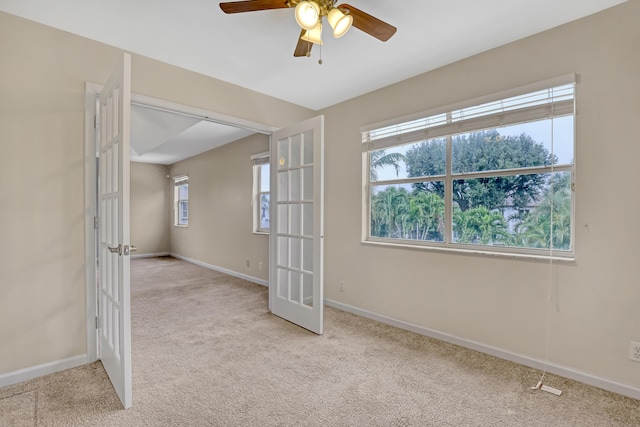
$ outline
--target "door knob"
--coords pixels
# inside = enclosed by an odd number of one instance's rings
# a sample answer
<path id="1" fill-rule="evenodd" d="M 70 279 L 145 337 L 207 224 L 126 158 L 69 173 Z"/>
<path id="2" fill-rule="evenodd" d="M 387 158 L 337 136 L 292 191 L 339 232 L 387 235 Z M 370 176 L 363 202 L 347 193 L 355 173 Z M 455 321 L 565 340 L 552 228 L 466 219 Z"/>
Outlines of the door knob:
<path id="1" fill-rule="evenodd" d="M 123 255 L 126 256 L 130 255 L 131 252 L 133 252 L 137 251 L 137 248 L 135 246 L 129 245 L 124 245 L 123 251 Z"/>
<path id="2" fill-rule="evenodd" d="M 122 251 L 122 247 L 120 244 L 116 247 L 108 247 L 108 249 L 110 252 L 111 253 L 116 253 L 120 255 L 121 255 Z"/>

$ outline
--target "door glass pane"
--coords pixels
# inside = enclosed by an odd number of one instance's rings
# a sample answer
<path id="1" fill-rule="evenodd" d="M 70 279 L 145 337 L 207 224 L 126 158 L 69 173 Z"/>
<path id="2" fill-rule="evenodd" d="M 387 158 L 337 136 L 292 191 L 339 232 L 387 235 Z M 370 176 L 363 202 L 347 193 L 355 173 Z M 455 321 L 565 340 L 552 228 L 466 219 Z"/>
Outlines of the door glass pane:
<path id="1" fill-rule="evenodd" d="M 109 194 L 111 191 L 111 179 L 108 175 L 108 171 L 112 169 L 110 160 L 111 156 L 111 150 L 107 148 L 101 152 L 101 166 L 102 173 L 100 185 L 102 194 Z"/>
<path id="2" fill-rule="evenodd" d="M 291 179 L 290 186 L 290 200 L 295 201 L 301 200 L 301 173 L 300 169 L 295 169 L 290 171 L 290 181 Z"/>
<path id="3" fill-rule="evenodd" d="M 112 221 L 111 226 L 112 235 L 109 241 L 114 245 L 112 246 L 117 246 L 119 241 L 119 234 L 118 236 L 119 230 L 119 204 L 120 198 L 114 198 L 110 204 L 112 209 L 111 216 Z"/>
<path id="4" fill-rule="evenodd" d="M 278 223 L 277 232 L 283 234 L 288 234 L 288 205 L 284 204 L 278 204 Z"/>
<path id="5" fill-rule="evenodd" d="M 313 200 L 313 167 L 308 167 L 303 169 L 303 199 L 308 200 Z"/>
<path id="6" fill-rule="evenodd" d="M 278 279 L 277 290 L 278 288 L 277 296 L 281 298 L 288 299 L 289 297 L 289 271 L 284 269 L 279 268 L 277 272 L 277 281 Z"/>
<path id="7" fill-rule="evenodd" d="M 303 274 L 303 304 L 309 307 L 313 307 L 313 276 L 309 274 Z"/>
<path id="8" fill-rule="evenodd" d="M 107 240 L 110 235 L 108 228 L 109 225 L 106 220 L 107 219 L 106 212 L 110 209 L 107 205 L 110 199 L 106 199 L 101 201 L 100 205 L 101 213 L 100 217 L 101 219 L 101 226 L 100 228 L 101 242 L 110 243 Z"/>
<path id="9" fill-rule="evenodd" d="M 307 271 L 313 271 L 313 240 L 309 239 L 303 239 L 303 256 L 302 254 L 303 262 L 303 269 Z"/>
<path id="10" fill-rule="evenodd" d="M 301 265 L 301 238 L 289 238 L 290 250 L 290 267 L 296 269 L 300 269 Z"/>
<path id="11" fill-rule="evenodd" d="M 113 348 L 115 354 L 120 354 L 120 341 L 119 337 L 120 325 L 120 320 L 119 311 L 116 306 L 112 306 L 113 308 L 113 328 L 114 332 L 113 337 Z"/>
<path id="12" fill-rule="evenodd" d="M 284 138 L 278 141 L 278 157 L 277 161 L 278 165 L 278 169 L 283 169 L 289 167 L 289 149 L 288 138 Z"/>
<path id="13" fill-rule="evenodd" d="M 120 165 L 118 161 L 120 157 L 118 153 L 120 146 L 121 145 L 117 143 L 113 145 L 113 149 L 112 147 L 113 152 L 111 158 L 111 166 L 113 167 L 113 171 L 111 173 L 111 177 L 113 180 L 113 187 L 110 189 L 115 193 L 120 191 L 120 184 L 118 183 L 119 175 L 119 171 Z"/>
<path id="14" fill-rule="evenodd" d="M 313 203 L 305 203 L 301 206 L 303 206 L 303 213 L 302 211 L 303 219 L 303 235 L 308 236 L 313 236 Z"/>
<path id="15" fill-rule="evenodd" d="M 278 249 L 277 264 L 283 266 L 288 266 L 288 237 L 278 237 Z"/>
<path id="16" fill-rule="evenodd" d="M 112 273 L 111 280 L 112 289 L 110 294 L 116 301 L 120 300 L 119 290 L 120 276 L 120 265 L 118 255 L 113 254 L 112 263 L 111 265 L 112 269 Z"/>
<path id="17" fill-rule="evenodd" d="M 287 170 L 282 172 L 278 172 L 278 201 L 288 201 L 288 174 Z"/>
<path id="18" fill-rule="evenodd" d="M 301 288 L 300 273 L 294 272 L 290 272 L 290 300 L 293 302 L 300 303 L 301 299 Z"/>
<path id="19" fill-rule="evenodd" d="M 105 336 L 110 345 L 112 346 L 112 338 L 113 334 L 112 327 L 112 312 L 111 307 L 112 303 L 113 302 L 109 301 L 105 304 L 105 315 L 106 319 L 105 320 L 104 318 L 106 327 L 105 328 Z M 105 300 L 107 299 L 106 297 Z"/>
<path id="20" fill-rule="evenodd" d="M 301 162 L 301 135 L 299 134 L 291 137 L 291 150 L 290 167 L 299 167 Z"/>
<path id="21" fill-rule="evenodd" d="M 291 204 L 290 207 L 290 229 L 289 234 L 296 235 L 300 236 L 301 232 L 301 206 L 298 204 Z"/>
<path id="22" fill-rule="evenodd" d="M 304 164 L 309 164 L 313 163 L 313 131 L 308 131 L 303 134 L 304 146 L 304 158 L 303 160 Z"/>

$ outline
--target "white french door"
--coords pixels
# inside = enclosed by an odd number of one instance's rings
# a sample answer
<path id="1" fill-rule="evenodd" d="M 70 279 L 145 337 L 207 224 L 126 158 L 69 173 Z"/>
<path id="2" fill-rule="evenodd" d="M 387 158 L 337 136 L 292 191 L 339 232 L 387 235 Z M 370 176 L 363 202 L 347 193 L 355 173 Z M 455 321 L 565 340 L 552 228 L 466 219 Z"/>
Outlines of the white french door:
<path id="1" fill-rule="evenodd" d="M 98 277 L 99 329 L 99 341 L 100 359 L 124 407 L 129 408 L 132 404 L 130 293 L 130 257 L 129 180 L 131 77 L 131 56 L 125 53 L 121 62 L 115 70 L 99 96 L 99 141 L 99 160 L 98 209 L 100 222 L 99 231 L 99 273 Z"/>
<path id="2" fill-rule="evenodd" d="M 318 116 L 288 128 L 277 131 L 271 137 L 271 178 L 270 271 L 269 304 L 272 313 L 318 334 L 323 333 L 323 144 L 324 116 Z"/>

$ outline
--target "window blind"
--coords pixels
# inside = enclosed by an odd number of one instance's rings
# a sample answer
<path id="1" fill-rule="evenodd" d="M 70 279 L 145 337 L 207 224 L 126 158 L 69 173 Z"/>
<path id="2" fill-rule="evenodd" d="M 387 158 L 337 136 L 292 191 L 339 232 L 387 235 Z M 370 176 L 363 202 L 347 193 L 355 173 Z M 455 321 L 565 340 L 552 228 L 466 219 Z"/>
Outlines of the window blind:
<path id="1" fill-rule="evenodd" d="M 528 93 L 495 101 L 449 111 L 414 120 L 362 132 L 362 143 L 369 143 L 369 149 L 379 149 L 423 139 L 431 139 L 461 133 L 476 131 L 549 118 L 570 115 L 574 113 L 574 83 L 564 85 Z"/>
<path id="2" fill-rule="evenodd" d="M 262 153 L 256 154 L 251 156 L 251 161 L 253 166 L 261 165 L 265 164 L 269 164 L 269 152 L 264 152 Z"/>
<path id="3" fill-rule="evenodd" d="M 174 177 L 174 185 L 177 186 L 188 184 L 188 176 L 185 175 L 185 176 Z"/>

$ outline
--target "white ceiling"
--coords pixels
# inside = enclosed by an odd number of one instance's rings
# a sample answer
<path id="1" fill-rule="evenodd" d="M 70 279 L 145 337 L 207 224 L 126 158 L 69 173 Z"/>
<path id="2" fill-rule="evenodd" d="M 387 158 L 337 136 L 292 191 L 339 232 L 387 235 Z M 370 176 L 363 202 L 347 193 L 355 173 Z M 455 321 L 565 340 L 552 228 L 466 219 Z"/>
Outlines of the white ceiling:
<path id="1" fill-rule="evenodd" d="M 220 0 L 0 0 L 0 10 L 241 86 L 315 110 L 321 109 L 464 58 L 588 15 L 626 1 L 614 0 L 346 0 L 352 5 L 397 27 L 398 31 L 386 44 L 354 28 L 340 39 L 333 39 L 327 24 L 323 34 L 322 65 L 318 64 L 320 49 L 314 45 L 311 58 L 293 58 L 293 52 L 300 32 L 291 8 L 227 15 L 217 6 Z M 131 142 L 148 159 L 156 155 L 164 163 L 176 161 L 175 147 L 182 149 L 188 144 L 179 142 L 178 128 L 183 127 L 189 133 L 182 135 L 201 142 L 204 127 L 221 128 L 210 123 L 191 124 L 181 118 L 169 127 L 165 136 L 151 140 L 148 135 Z M 149 122 L 161 119 L 148 117 Z"/>
<path id="2" fill-rule="evenodd" d="M 322 65 L 317 62 L 320 49 L 314 47 L 311 58 L 294 58 L 293 53 L 300 31 L 295 21 L 292 8 L 227 15 L 218 6 L 219 0 L 0 0 L 0 10 L 245 87 L 316 110 L 326 107 L 478 53 L 588 15 L 626 1 L 617 0 L 347 0 L 348 3 L 397 27 L 398 31 L 386 44 L 354 28 L 340 39 L 332 39 L 327 24 L 323 34 Z"/>
<path id="3" fill-rule="evenodd" d="M 210 121 L 199 116 L 168 111 L 134 103 L 131 107 L 131 150 L 130 157 L 131 161 L 158 164 L 171 164 L 234 141 L 254 133 L 255 131 L 237 127 L 225 125 Z"/>

